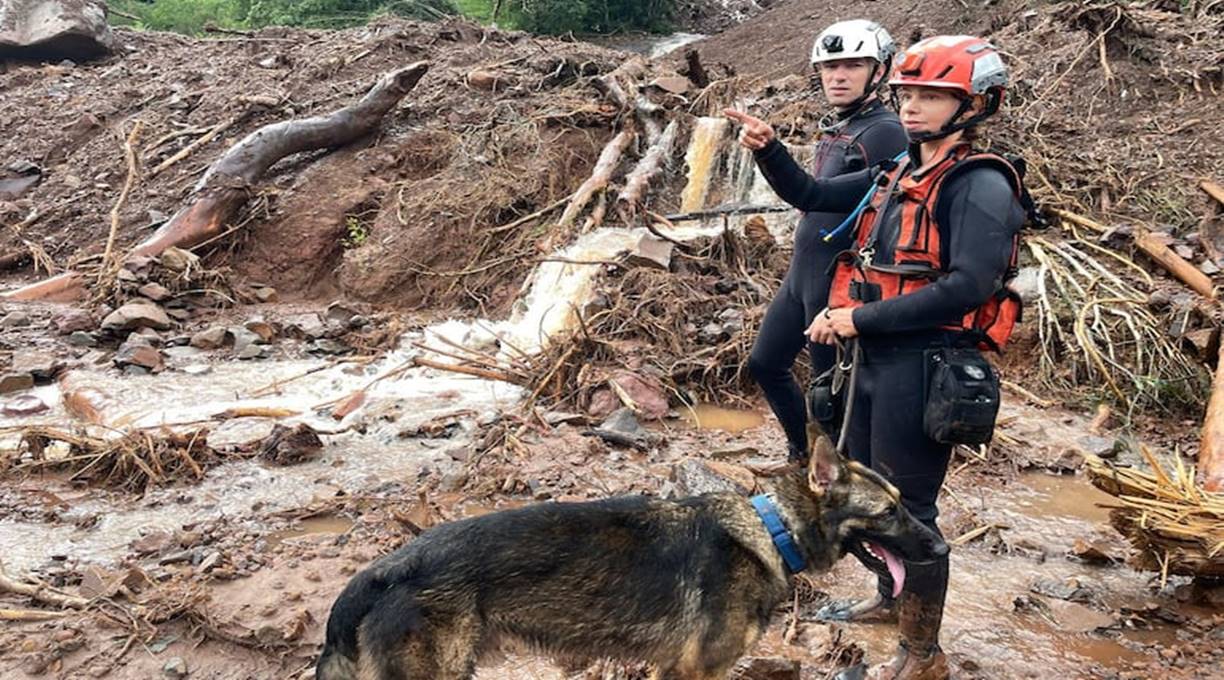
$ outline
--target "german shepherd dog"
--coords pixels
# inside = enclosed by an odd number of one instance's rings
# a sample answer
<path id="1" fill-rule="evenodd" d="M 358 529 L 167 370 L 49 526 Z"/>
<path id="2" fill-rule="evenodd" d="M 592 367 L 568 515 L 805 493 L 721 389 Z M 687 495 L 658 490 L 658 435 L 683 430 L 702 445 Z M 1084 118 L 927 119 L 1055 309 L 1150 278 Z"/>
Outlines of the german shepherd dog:
<path id="1" fill-rule="evenodd" d="M 787 600 L 792 578 L 768 530 L 749 499 L 733 493 L 712 493 L 676 500 L 632 496 L 582 503 L 543 503 L 439 525 L 355 575 L 332 606 L 316 680 L 467 680 L 483 655 L 512 640 L 564 662 L 607 658 L 650 663 L 659 680 L 720 680 L 764 632 L 776 607 Z M 900 505 L 898 491 L 874 471 L 839 458 L 828 438 L 818 433 L 806 469 L 793 464 L 772 480 L 772 500 L 810 572 L 826 571 L 848 551 L 884 559 L 899 591 L 904 581 L 904 561 L 929 561 L 949 550 L 938 535 L 921 525 Z"/>

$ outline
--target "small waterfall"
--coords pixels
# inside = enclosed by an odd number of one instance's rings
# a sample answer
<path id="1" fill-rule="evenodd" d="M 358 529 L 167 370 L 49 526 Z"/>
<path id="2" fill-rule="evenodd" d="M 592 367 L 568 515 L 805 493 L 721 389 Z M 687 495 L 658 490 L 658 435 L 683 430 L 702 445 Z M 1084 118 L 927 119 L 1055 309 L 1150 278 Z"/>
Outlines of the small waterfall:
<path id="1" fill-rule="evenodd" d="M 681 212 L 695 211 L 704 208 L 711 181 L 722 153 L 725 134 L 730 126 L 730 121 L 721 117 L 700 117 L 694 129 L 691 141 L 685 157 L 688 179 L 681 196 Z"/>

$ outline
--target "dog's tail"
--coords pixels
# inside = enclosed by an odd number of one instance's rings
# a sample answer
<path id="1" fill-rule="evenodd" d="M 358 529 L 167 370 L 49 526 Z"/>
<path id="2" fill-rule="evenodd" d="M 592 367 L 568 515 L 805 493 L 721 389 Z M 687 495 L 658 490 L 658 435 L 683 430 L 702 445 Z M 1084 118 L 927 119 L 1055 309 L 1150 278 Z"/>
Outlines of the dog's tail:
<path id="1" fill-rule="evenodd" d="M 347 585 L 334 605 L 327 624 L 325 644 L 317 665 L 316 680 L 364 680 L 371 675 L 359 675 L 362 668 L 376 669 L 376 678 L 392 678 L 403 677 L 398 668 L 400 660 L 399 650 L 407 635 L 421 628 L 423 617 L 413 588 L 408 583 L 400 583 L 388 589 L 385 583 L 367 574 L 360 574 Z"/>

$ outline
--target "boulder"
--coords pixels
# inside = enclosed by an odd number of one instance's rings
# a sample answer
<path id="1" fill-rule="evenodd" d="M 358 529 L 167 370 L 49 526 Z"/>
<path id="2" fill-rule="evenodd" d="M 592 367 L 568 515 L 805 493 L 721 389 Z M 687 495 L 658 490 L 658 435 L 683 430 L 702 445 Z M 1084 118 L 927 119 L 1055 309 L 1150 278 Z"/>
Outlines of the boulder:
<path id="1" fill-rule="evenodd" d="M 97 0 L 0 0 L 0 59 L 35 59 L 57 61 L 65 59 L 83 61 L 108 55 L 115 50 L 117 43 L 106 20 L 105 3 Z"/>
<path id="2" fill-rule="evenodd" d="M 172 327 L 171 321 L 163 309 L 150 301 L 141 299 L 128 302 L 107 316 L 102 323 L 102 330 L 113 331 L 135 330 L 141 328 L 152 328 L 158 330 L 166 330 Z"/>

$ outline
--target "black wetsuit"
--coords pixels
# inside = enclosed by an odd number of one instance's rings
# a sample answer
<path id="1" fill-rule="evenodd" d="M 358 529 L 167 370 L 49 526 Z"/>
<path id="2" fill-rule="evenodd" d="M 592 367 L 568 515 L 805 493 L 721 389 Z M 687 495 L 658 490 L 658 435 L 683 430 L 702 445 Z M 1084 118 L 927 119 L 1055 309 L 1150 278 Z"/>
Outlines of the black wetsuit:
<path id="1" fill-rule="evenodd" d="M 853 412 L 848 423 L 847 444 L 851 457 L 883 474 L 900 489 L 903 503 L 918 520 L 936 529 L 937 499 L 952 448 L 929 439 L 922 428 L 925 395 L 924 350 L 966 342 L 962 335 L 939 327 L 957 321 L 1000 289 L 1010 264 L 1014 238 L 1024 222 L 1024 212 L 1009 180 L 998 167 L 969 165 L 946 180 L 935 205 L 935 222 L 939 229 L 945 275 L 912 293 L 866 304 L 852 312 L 862 350 Z M 824 179 L 810 178 L 780 143 L 773 142 L 755 154 L 757 163 L 775 191 L 788 203 L 802 210 L 852 210 L 872 185 L 878 170 L 871 169 Z M 899 227 L 899 204 L 893 200 L 882 216 L 875 263 L 890 264 Z"/>
<path id="2" fill-rule="evenodd" d="M 834 348 L 807 342 L 803 333 L 814 318 L 827 304 L 831 277 L 829 269 L 835 255 L 851 245 L 853 229 L 848 227 L 837 239 L 825 243 L 820 232 L 838 227 L 852 208 L 806 208 L 795 230 L 793 253 L 789 269 L 764 318 L 749 359 L 749 368 L 784 430 L 793 452 L 806 452 L 806 411 L 803 393 L 791 372 L 794 360 L 804 345 L 808 345 L 815 376 L 832 367 L 835 358 Z M 842 128 L 823 137 L 816 148 L 812 174 L 815 178 L 828 178 L 859 171 L 896 156 L 907 148 L 907 136 L 896 115 L 877 100 L 866 105 L 847 120 Z"/>
<path id="3" fill-rule="evenodd" d="M 903 505 L 919 520 L 939 534 L 937 501 L 953 448 L 927 437 L 923 425 L 926 385 L 926 349 L 964 344 L 963 334 L 939 329 L 981 305 L 1000 287 L 1010 264 L 1014 238 L 1024 221 L 1024 212 L 1009 180 L 998 167 L 972 163 L 946 179 L 935 204 L 935 224 L 939 229 L 943 277 L 911 293 L 865 304 L 852 312 L 861 350 L 852 411 L 846 424 L 848 453 L 855 460 L 879 472 L 899 489 Z M 872 169 L 817 181 L 807 176 L 780 144 L 775 142 L 755 153 L 759 167 L 779 196 L 801 210 L 852 210 L 879 173 Z M 945 556 L 928 563 L 908 563 L 905 590 L 942 607 L 948 583 L 949 559 Z M 874 263 L 891 264 L 900 224 L 899 201 L 890 201 L 881 215 Z M 863 563 L 878 575 L 877 591 L 886 603 L 891 601 L 893 581 L 881 564 Z M 918 149 L 910 150 L 916 162 Z"/>

